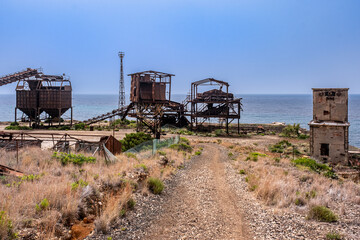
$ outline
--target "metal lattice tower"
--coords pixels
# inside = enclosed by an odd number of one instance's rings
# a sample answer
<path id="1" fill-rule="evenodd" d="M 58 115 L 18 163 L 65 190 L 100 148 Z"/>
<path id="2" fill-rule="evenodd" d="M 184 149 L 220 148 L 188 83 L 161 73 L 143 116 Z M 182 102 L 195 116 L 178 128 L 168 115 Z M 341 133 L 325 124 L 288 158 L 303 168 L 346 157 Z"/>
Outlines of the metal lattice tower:
<path id="1" fill-rule="evenodd" d="M 125 105 L 125 95 L 124 82 L 123 65 L 124 52 L 119 52 L 118 55 L 120 58 L 120 74 L 119 91 L 119 97 L 118 108 L 124 107 Z"/>

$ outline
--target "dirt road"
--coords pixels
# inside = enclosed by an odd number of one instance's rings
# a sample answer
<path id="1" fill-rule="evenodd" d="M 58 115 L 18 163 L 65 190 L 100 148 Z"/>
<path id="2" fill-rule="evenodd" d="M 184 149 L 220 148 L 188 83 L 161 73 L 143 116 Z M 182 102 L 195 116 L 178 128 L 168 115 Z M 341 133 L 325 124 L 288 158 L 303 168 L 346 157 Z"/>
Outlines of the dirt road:
<path id="1" fill-rule="evenodd" d="M 241 197 L 237 195 L 226 181 L 224 162 L 228 159 L 227 151 L 214 144 L 202 144 L 203 150 L 202 154 L 198 156 L 194 156 L 190 163 L 175 176 L 162 195 L 148 202 L 138 199 L 138 203 L 143 204 L 135 210 L 136 214 L 120 225 L 127 231 L 114 231 L 111 235 L 116 238 L 123 239 L 251 239 L 243 219 L 241 208 L 238 204 Z"/>
<path id="2" fill-rule="evenodd" d="M 237 204 L 237 198 L 240 198 L 230 188 L 225 178 L 225 171 L 223 162 L 227 157 L 225 153 L 221 152 L 219 148 L 211 144 L 206 144 L 202 154 L 195 159 L 190 169 L 177 181 L 177 185 L 171 195 L 171 196 L 164 206 L 164 210 L 159 220 L 154 222 L 150 228 L 148 233 L 149 239 L 245 239 L 249 239 L 243 219 L 241 210 Z"/>

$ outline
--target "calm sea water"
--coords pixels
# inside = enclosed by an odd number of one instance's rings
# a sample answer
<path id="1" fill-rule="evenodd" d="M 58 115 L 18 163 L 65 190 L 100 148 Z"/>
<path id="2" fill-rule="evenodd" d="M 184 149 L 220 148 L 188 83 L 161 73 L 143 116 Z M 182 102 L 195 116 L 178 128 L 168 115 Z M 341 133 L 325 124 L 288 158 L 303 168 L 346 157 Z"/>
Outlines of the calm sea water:
<path id="1" fill-rule="evenodd" d="M 308 124 L 312 117 L 312 95 L 239 95 L 236 97 L 243 97 L 243 110 L 241 120 L 242 123 L 260 123 L 283 122 L 288 124 L 299 123 L 303 127 L 308 129 Z M 84 120 L 110 111 L 117 108 L 117 95 L 84 95 L 74 94 L 73 99 L 74 119 L 79 120 Z M 350 144 L 355 146 L 360 147 L 360 95 L 349 95 L 349 108 L 350 134 Z M 15 95 L 0 95 L 0 121 L 13 121 L 14 117 L 15 99 Z M 174 94 L 171 100 L 181 102 L 185 99 L 185 95 L 179 94 Z"/>

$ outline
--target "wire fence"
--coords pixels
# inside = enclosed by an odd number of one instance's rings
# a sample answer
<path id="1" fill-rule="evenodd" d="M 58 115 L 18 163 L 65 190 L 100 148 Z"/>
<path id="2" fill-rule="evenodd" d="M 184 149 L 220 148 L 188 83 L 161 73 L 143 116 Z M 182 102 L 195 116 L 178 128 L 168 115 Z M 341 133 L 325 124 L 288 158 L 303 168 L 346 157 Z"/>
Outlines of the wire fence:
<path id="1" fill-rule="evenodd" d="M 177 136 L 169 138 L 160 140 L 161 139 L 154 139 L 140 144 L 126 151 L 125 153 L 132 153 L 136 154 L 141 152 L 145 152 L 147 151 L 153 155 L 160 149 L 163 148 L 171 146 L 172 144 L 176 144 L 179 143 L 180 137 L 178 136 Z"/>

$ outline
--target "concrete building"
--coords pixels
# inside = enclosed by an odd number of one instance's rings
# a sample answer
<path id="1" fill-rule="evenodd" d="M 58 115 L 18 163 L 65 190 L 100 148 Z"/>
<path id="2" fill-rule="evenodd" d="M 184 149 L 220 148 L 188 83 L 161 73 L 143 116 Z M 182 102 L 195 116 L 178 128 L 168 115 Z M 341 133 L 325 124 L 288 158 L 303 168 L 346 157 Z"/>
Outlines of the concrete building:
<path id="1" fill-rule="evenodd" d="M 348 164 L 348 152 L 349 148 L 348 139 L 349 134 L 348 109 L 348 88 L 313 88 L 313 120 L 309 123 L 310 129 L 310 146 L 311 156 L 316 159 L 333 164 Z"/>

